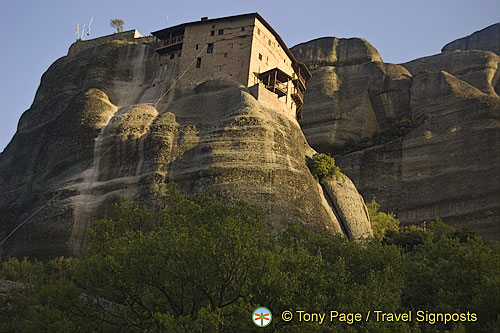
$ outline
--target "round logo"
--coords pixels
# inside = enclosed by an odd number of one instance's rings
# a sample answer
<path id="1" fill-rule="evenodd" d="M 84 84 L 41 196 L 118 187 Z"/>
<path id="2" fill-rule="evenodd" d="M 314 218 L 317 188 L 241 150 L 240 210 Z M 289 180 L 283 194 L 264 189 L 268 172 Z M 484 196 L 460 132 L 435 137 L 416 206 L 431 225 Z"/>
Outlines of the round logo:
<path id="1" fill-rule="evenodd" d="M 269 325 L 271 323 L 272 319 L 272 315 L 269 309 L 268 309 L 264 307 L 259 307 L 253 311 L 252 316 L 252 320 L 254 324 L 258 327 L 265 327 Z"/>

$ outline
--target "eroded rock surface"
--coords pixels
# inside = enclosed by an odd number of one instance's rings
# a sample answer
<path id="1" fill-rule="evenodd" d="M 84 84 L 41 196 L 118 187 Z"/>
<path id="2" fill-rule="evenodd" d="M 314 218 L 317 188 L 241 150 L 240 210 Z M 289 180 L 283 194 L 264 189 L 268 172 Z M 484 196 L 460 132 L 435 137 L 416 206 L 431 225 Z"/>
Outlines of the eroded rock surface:
<path id="1" fill-rule="evenodd" d="M 409 104 L 409 88 L 411 84 L 411 74 L 403 66 L 384 63 L 375 48 L 365 40 L 356 38 L 342 39 L 332 37 L 315 40 L 295 46 L 291 49 L 297 59 L 306 63 L 309 67 L 313 75 L 304 98 L 303 117 L 300 121 L 301 126 L 311 146 L 316 150 L 333 154 L 337 154 L 341 152 L 342 147 L 348 139 L 357 139 L 369 136 L 380 129 L 388 117 L 399 118 L 410 115 Z"/>
<path id="2" fill-rule="evenodd" d="M 475 229 L 489 239 L 500 239 L 500 89 L 499 56 L 490 51 L 496 51 L 497 36 L 496 25 L 469 36 L 467 48 L 462 40 L 446 45 L 442 54 L 417 59 L 401 65 L 387 64 L 368 56 L 363 58 L 367 62 L 359 63 L 360 56 L 356 53 L 352 61 L 326 62 L 324 54 L 331 52 L 331 47 L 316 40 L 291 48 L 297 56 L 313 65 L 313 76 L 306 92 L 301 126 L 311 146 L 321 152 L 337 154 L 336 160 L 343 172 L 349 176 L 365 199 L 370 201 L 374 196 L 383 210 L 395 212 L 403 224 L 431 221 L 438 217 L 455 226 Z M 412 120 L 417 127 L 399 139 L 338 157 L 346 140 L 350 138 L 356 141 L 368 137 L 379 128 L 386 117 L 400 118 L 405 116 Z"/>
<path id="3" fill-rule="evenodd" d="M 469 36 L 461 38 L 447 44 L 442 48 L 442 52 L 448 52 L 458 50 L 464 51 L 467 50 L 488 50 L 500 55 L 500 23 L 496 23 L 485 28 L 479 31 L 475 32 Z"/>
<path id="4" fill-rule="evenodd" d="M 262 206 L 267 213 L 269 225 L 280 228 L 291 222 L 299 222 L 314 230 L 327 230 L 331 233 L 344 233 L 328 197 L 308 169 L 307 160 L 314 152 L 309 146 L 296 120 L 290 116 L 288 109 L 268 109 L 251 95 L 245 87 L 227 81 L 208 81 L 189 91 L 178 86 L 165 96 L 161 97 L 176 79 L 176 69 L 161 62 L 150 45 L 115 41 L 58 59 L 44 75 L 32 107 L 22 115 L 17 133 L 0 157 L 0 240 L 35 213 L 29 221 L 15 232 L 2 247 L 2 257 L 27 256 L 45 259 L 63 255 L 77 255 L 85 243 L 85 234 L 93 221 L 105 215 L 111 204 L 123 197 L 150 205 L 160 197 L 166 182 L 174 181 L 189 195 L 205 188 L 229 201 L 240 199 Z M 359 205 L 365 204 L 352 187 L 350 192 Z"/>
<path id="5" fill-rule="evenodd" d="M 373 232 L 370 226 L 370 219 L 363 199 L 350 179 L 345 174 L 340 174 L 338 177 L 328 181 L 324 185 L 325 189 L 332 201 L 336 212 L 339 216 L 338 220 L 341 221 L 347 235 L 352 239 L 358 240 L 373 237 Z"/>

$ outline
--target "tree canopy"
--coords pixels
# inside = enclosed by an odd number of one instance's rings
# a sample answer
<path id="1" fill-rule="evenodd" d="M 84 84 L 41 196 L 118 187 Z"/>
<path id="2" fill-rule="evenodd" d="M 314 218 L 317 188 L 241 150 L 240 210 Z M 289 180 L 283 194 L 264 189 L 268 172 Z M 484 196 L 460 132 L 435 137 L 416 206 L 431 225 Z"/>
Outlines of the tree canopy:
<path id="1" fill-rule="evenodd" d="M 118 33 L 119 32 L 123 32 L 124 21 L 121 19 L 112 19 L 110 22 L 110 26 L 116 29 Z"/>
<path id="2" fill-rule="evenodd" d="M 355 243 L 343 237 L 311 232 L 296 223 L 281 232 L 272 232 L 265 222 L 265 216 L 260 208 L 240 201 L 229 206 L 213 195 L 202 193 L 192 197 L 184 195 L 171 183 L 160 208 L 150 209 L 124 201 L 115 206 L 108 218 L 97 221 L 89 232 L 89 245 L 80 258 L 58 258 L 46 263 L 12 258 L 1 265 L 0 278 L 19 282 L 21 286 L 8 293 L 0 293 L 0 312 L 7 314 L 0 323 L 0 331 L 38 332 L 43 331 L 68 332 L 163 331 L 226 332 L 253 330 L 250 313 L 260 305 L 272 310 L 273 316 L 269 329 L 279 332 L 297 331 L 346 332 L 362 331 L 437 332 L 447 330 L 455 332 L 491 332 L 500 329 L 500 247 L 496 244 L 487 243 L 474 233 L 456 230 L 440 221 L 431 222 L 426 229 L 408 228 L 386 229 L 380 240 Z M 476 313 L 477 321 L 427 322 L 385 322 L 373 320 L 350 323 L 336 320 L 320 323 L 295 320 L 284 322 L 280 315 L 285 310 L 329 313 L 329 311 L 365 313 L 376 310 L 398 313 L 421 310 L 430 313 Z"/>

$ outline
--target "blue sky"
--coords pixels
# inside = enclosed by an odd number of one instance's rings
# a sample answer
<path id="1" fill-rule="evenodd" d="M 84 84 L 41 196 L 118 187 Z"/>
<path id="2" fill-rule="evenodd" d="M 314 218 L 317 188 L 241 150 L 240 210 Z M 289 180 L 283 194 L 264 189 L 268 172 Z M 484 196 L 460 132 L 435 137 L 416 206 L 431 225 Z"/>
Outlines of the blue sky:
<path id="1" fill-rule="evenodd" d="M 33 1 L 21 0 L 0 0 L 0 30 L 2 34 L 2 45 L 0 52 L 0 152 L 4 149 L 14 134 L 21 114 L 31 106 L 42 75 L 55 60 L 65 55 L 68 48 L 75 39 L 76 23 L 87 24 L 94 17 L 90 39 L 114 32 L 108 22 L 114 18 L 124 19 L 126 30 L 136 28 L 144 35 L 167 26 L 198 20 L 203 16 L 218 17 L 254 12 L 259 12 L 279 33 L 289 47 L 315 38 L 327 36 L 365 38 L 376 48 L 386 62 L 401 63 L 420 57 L 438 53 L 444 44 L 500 21 L 500 0 L 467 1 L 463 0 L 424 0 L 416 1 L 398 0 L 360 1 L 356 0 L 340 1 L 271 1 L 267 0 L 231 1 L 148 0 L 138 1 L 93 0 L 81 1 L 57 0 Z"/>

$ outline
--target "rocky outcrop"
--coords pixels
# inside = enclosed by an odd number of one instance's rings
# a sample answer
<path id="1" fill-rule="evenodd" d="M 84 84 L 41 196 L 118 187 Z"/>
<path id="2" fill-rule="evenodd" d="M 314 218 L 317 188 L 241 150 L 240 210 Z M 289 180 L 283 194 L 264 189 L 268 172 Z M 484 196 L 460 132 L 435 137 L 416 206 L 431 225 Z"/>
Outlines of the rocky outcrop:
<path id="1" fill-rule="evenodd" d="M 344 231 L 351 239 L 358 240 L 365 238 L 369 238 L 373 237 L 373 232 L 371 228 L 369 215 L 363 199 L 350 179 L 340 172 L 340 175 L 333 179 L 326 181 L 324 185 L 326 191 L 334 206 L 334 211 L 338 214 L 338 219 L 345 230 Z"/>
<path id="2" fill-rule="evenodd" d="M 173 85 L 177 69 L 160 62 L 151 45 L 122 41 L 113 41 L 59 59 L 45 73 L 32 106 L 21 118 L 17 133 L 0 157 L 0 240 L 26 221 L 2 246 L 2 257 L 27 256 L 45 259 L 63 255 L 77 255 L 85 243 L 85 235 L 93 220 L 105 216 L 110 204 L 122 197 L 151 205 L 160 197 L 166 182 L 175 182 L 189 195 L 205 188 L 229 201 L 242 199 L 262 206 L 267 213 L 268 223 L 278 229 L 291 222 L 299 222 L 314 230 L 326 230 L 332 233 L 342 233 L 342 227 L 329 203 L 330 199 L 308 170 L 307 160 L 314 152 L 308 145 L 299 125 L 286 108 L 269 109 L 256 100 L 245 87 L 226 81 L 208 81 L 190 90 L 175 86 L 165 97 L 163 93 Z M 344 197 L 349 203 L 358 200 L 358 206 L 364 203 L 352 187 L 350 196 Z M 345 213 L 346 223 L 356 224 Z M 355 239 L 359 233 L 351 232 Z"/>
<path id="3" fill-rule="evenodd" d="M 336 158 L 336 162 L 351 179 L 366 201 L 376 198 L 384 211 L 394 211 L 403 224 L 418 224 L 438 217 L 455 226 L 475 229 L 489 239 L 500 239 L 500 140 L 499 57 L 492 52 L 478 50 L 447 52 L 397 65 L 372 61 L 354 65 L 348 60 L 343 63 L 325 63 L 322 55 L 317 62 L 312 55 L 330 52 L 330 46 L 318 52 L 318 42 L 300 44 L 300 54 L 295 47 L 291 49 L 298 57 L 308 53 L 312 59 L 303 59 L 318 64 L 312 71 L 313 76 L 306 92 L 301 125 L 310 145 L 319 151 L 339 155 L 343 144 L 349 137 L 358 142 L 378 129 L 386 117 L 408 117 L 418 126 L 399 139 Z"/>
<path id="4" fill-rule="evenodd" d="M 333 154 L 340 153 L 345 142 L 350 139 L 356 140 L 369 136 L 380 129 L 388 117 L 399 118 L 410 115 L 409 102 L 409 88 L 411 84 L 411 74 L 403 66 L 384 63 L 376 50 L 366 40 L 354 38 L 349 39 L 324 38 L 297 45 L 291 49 L 295 56 L 309 66 L 313 75 L 304 97 L 303 116 L 300 123 L 310 145 L 316 150 Z"/>
<path id="5" fill-rule="evenodd" d="M 326 37 L 313 40 L 306 43 L 299 44 L 293 47 L 293 52 L 298 60 L 305 63 L 309 69 L 313 69 L 326 66 L 342 66 L 357 65 L 369 62 L 376 61 L 383 62 L 377 50 L 367 41 L 359 38 L 341 39 L 334 37 Z"/>
<path id="6" fill-rule="evenodd" d="M 474 50 L 476 51 L 463 51 L 443 53 L 427 57 L 421 58 L 402 64 L 413 76 L 433 72 L 445 71 L 463 81 L 478 89 L 489 96 L 498 97 L 500 93 L 500 57 L 492 52 Z"/>
<path id="7" fill-rule="evenodd" d="M 449 52 L 457 50 L 465 51 L 468 50 L 488 50 L 500 55 L 500 23 L 496 23 L 485 28 L 479 31 L 475 32 L 469 36 L 461 38 L 447 44 L 442 48 L 442 52 Z"/>

